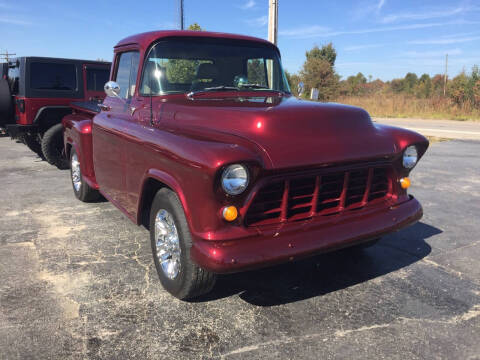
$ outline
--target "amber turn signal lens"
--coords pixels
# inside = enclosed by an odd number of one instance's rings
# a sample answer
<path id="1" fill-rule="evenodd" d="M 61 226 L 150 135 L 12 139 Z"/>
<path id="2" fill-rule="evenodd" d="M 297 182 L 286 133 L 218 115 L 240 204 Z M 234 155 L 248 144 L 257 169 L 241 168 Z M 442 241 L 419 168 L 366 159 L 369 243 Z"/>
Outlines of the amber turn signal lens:
<path id="1" fill-rule="evenodd" d="M 238 216 L 238 211 L 236 207 L 234 206 L 227 206 L 229 207 L 224 207 L 222 213 L 223 217 L 225 220 L 230 222 L 235 220 Z"/>
<path id="2" fill-rule="evenodd" d="M 400 184 L 403 189 L 406 189 L 410 187 L 411 183 L 410 179 L 407 177 L 403 178 L 400 179 Z"/>

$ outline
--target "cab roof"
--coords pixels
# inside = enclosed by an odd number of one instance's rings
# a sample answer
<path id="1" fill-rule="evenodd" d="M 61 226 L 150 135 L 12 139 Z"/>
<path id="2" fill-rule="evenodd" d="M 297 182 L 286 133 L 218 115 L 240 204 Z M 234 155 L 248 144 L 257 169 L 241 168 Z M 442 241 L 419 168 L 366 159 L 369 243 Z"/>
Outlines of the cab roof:
<path id="1" fill-rule="evenodd" d="M 155 31 L 142 33 L 130 36 L 119 41 L 115 47 L 116 48 L 124 46 L 136 44 L 145 49 L 154 41 L 164 38 L 179 37 L 186 37 L 190 38 L 194 37 L 227 39 L 251 41 L 275 47 L 276 49 L 276 46 L 266 40 L 254 37 L 232 34 L 215 32 L 180 30 L 167 30 L 163 31 Z"/>

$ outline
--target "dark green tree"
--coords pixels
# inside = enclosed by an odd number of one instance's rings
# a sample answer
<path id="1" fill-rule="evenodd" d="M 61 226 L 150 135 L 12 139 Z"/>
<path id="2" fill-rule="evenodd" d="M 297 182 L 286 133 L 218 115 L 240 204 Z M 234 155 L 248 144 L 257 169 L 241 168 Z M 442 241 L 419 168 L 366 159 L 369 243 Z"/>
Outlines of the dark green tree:
<path id="1" fill-rule="evenodd" d="M 324 59 L 325 60 L 333 67 L 335 63 L 337 54 L 335 48 L 334 48 L 332 43 L 328 43 L 330 44 L 323 45 L 321 49 L 317 46 L 316 46 L 312 49 L 311 50 L 306 52 L 306 56 L 307 60 L 314 58 Z"/>
<path id="2" fill-rule="evenodd" d="M 404 86 L 403 91 L 409 94 L 413 94 L 414 92 L 415 87 L 418 81 L 418 78 L 416 74 L 414 73 L 409 73 L 411 72 L 407 73 L 404 79 Z"/>

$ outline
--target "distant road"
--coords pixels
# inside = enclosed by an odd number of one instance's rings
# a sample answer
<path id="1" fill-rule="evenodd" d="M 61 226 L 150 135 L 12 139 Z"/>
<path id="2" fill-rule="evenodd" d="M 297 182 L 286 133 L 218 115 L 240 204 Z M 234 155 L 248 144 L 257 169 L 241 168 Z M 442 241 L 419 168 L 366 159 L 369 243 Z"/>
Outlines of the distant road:
<path id="1" fill-rule="evenodd" d="M 426 136 L 431 136 L 454 139 L 475 140 L 480 140 L 480 122 L 470 121 L 442 120 L 423 119 L 405 118 L 373 118 L 374 121 L 379 123 L 402 127 L 416 131 Z"/>

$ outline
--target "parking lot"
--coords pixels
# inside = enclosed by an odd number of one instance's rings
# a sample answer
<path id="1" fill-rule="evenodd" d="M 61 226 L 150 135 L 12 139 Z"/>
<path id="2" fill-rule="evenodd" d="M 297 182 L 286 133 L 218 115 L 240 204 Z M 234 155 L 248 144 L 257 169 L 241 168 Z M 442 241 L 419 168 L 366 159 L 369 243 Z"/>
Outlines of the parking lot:
<path id="1" fill-rule="evenodd" d="M 68 171 L 56 170 L 23 146 L 7 138 L 0 138 L 0 358 L 12 359 L 77 358 L 127 359 L 192 358 L 258 359 L 301 358 L 480 359 L 480 141 L 448 141 L 434 143 L 412 174 L 412 192 L 424 205 L 424 218 L 416 225 L 386 237 L 373 247 L 362 252 L 344 251 L 323 255 L 297 263 L 221 277 L 213 292 L 195 302 L 181 302 L 162 290 L 153 264 L 147 231 L 133 224 L 108 202 L 82 203 L 74 198 Z"/>

